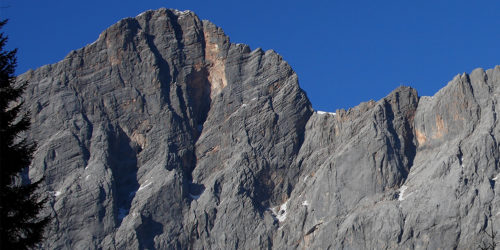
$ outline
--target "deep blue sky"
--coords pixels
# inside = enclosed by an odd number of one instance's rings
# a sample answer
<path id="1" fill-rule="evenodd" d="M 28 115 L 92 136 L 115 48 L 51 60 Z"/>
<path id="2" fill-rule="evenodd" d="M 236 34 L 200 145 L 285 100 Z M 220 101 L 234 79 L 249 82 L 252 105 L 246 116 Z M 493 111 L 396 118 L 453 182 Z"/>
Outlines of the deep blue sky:
<path id="1" fill-rule="evenodd" d="M 340 108 L 348 108 L 371 99 L 378 100 L 400 85 L 408 85 L 417 89 L 420 95 L 433 95 L 458 73 L 469 72 L 478 67 L 491 68 L 500 63 L 500 1 L 423 0 L 415 1 L 404 0 L 388 1 L 359 0 L 343 1 L 277 1 L 269 0 L 235 1 L 144 0 L 88 0 L 84 1 L 62 0 L 0 0 L 0 19 L 9 18 L 10 22 L 4 30 L 10 38 L 9 46 L 19 48 L 17 73 L 62 60 L 71 50 L 80 48 L 96 40 L 102 31 L 122 18 L 136 15 L 146 10 L 162 7 L 193 10 L 202 19 L 207 19 L 224 29 L 233 42 L 249 44 L 252 48 L 274 49 L 286 59 L 298 74 L 300 83 L 316 109 L 330 111 Z"/>

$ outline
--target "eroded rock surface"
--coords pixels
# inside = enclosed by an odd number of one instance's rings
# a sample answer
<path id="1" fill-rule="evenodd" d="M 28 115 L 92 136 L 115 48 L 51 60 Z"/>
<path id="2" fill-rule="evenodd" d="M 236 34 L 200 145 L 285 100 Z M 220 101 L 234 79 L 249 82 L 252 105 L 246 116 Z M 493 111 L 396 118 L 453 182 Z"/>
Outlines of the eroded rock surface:
<path id="1" fill-rule="evenodd" d="M 94 43 L 72 52 L 62 61 L 21 75 L 18 81 L 30 81 L 24 98 L 32 115 L 32 128 L 29 134 L 39 144 L 29 175 L 31 179 L 45 178 L 44 191 L 51 196 L 47 212 L 54 217 L 43 246 L 48 249 L 347 249 L 453 248 L 470 249 L 478 246 L 486 230 L 500 230 L 499 198 L 496 194 L 499 159 L 498 138 L 500 134 L 496 113 L 500 90 L 500 67 L 459 75 L 433 97 L 420 97 L 413 88 L 400 87 L 381 100 L 367 102 L 348 110 L 338 110 L 334 113 L 315 112 L 298 83 L 297 76 L 281 56 L 273 51 L 252 50 L 246 45 L 231 43 L 221 29 L 207 21 L 202 21 L 192 12 L 161 9 L 122 20 L 104 31 Z"/>

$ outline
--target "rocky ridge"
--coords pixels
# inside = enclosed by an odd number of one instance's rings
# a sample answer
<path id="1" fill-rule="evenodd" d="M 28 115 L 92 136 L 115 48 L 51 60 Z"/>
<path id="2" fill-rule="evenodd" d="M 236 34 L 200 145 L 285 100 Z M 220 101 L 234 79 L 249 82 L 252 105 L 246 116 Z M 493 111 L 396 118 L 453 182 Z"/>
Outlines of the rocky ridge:
<path id="1" fill-rule="evenodd" d="M 104 31 L 94 43 L 72 52 L 62 61 L 21 75 L 18 80 L 30 82 L 24 98 L 32 117 L 32 128 L 29 134 L 39 145 L 28 174 L 31 179 L 45 178 L 44 191 L 51 195 L 47 212 L 55 217 L 42 247 L 52 249 L 236 249 L 322 249 L 475 248 L 483 238 L 485 230 L 500 230 L 497 184 L 499 153 L 497 139 L 500 133 L 496 115 L 500 82 L 500 66 L 486 71 L 479 69 L 457 76 L 433 97 L 420 97 L 413 88 L 400 87 L 381 100 L 367 102 L 348 110 L 338 110 L 334 113 L 316 112 L 299 86 L 296 73 L 275 51 L 251 50 L 247 45 L 231 43 L 221 29 L 188 11 L 160 9 L 122 20 Z"/>

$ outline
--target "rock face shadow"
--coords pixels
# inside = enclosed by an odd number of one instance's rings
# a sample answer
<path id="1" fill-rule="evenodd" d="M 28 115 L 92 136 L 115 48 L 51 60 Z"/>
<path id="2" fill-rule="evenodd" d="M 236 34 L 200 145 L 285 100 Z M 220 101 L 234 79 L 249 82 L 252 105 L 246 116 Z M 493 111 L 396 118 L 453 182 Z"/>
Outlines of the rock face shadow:
<path id="1" fill-rule="evenodd" d="M 192 183 L 192 182 L 188 185 L 189 191 L 189 197 L 194 200 L 196 200 L 202 195 L 205 190 L 205 186 L 202 184 Z"/>
<path id="2" fill-rule="evenodd" d="M 208 80 L 208 74 L 209 74 L 205 68 L 199 70 L 195 70 L 187 76 L 187 91 L 189 96 L 190 102 L 194 116 L 195 121 L 197 126 L 197 130 L 200 130 L 198 126 L 202 127 L 207 117 L 211 104 L 211 84 Z"/>
<path id="3" fill-rule="evenodd" d="M 156 249 L 155 244 L 154 237 L 163 233 L 163 226 L 162 224 L 158 222 L 153 220 L 150 215 L 146 215 L 141 218 L 143 223 L 136 229 L 138 241 L 139 241 L 139 249 Z"/>
<path id="4" fill-rule="evenodd" d="M 132 201 L 139 186 L 137 179 L 137 150 L 132 144 L 130 139 L 119 126 L 115 131 L 115 136 L 110 138 L 110 148 L 111 152 L 110 163 L 114 181 L 113 190 L 115 206 L 115 213 L 118 225 L 120 225 L 123 219 L 128 215 Z"/>

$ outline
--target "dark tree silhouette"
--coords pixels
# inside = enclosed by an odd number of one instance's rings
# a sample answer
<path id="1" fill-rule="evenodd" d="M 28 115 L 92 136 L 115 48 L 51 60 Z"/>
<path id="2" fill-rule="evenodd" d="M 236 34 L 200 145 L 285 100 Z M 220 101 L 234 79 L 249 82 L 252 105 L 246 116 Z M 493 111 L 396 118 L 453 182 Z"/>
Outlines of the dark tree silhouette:
<path id="1" fill-rule="evenodd" d="M 41 194 L 36 191 L 42 180 L 36 182 L 21 184 L 21 172 L 28 167 L 32 159 L 32 154 L 36 146 L 35 143 L 30 143 L 19 134 L 30 128 L 29 113 L 20 114 L 23 102 L 18 102 L 27 84 L 15 86 L 16 50 L 7 51 L 4 47 L 7 43 L 7 38 L 2 31 L 0 35 L 0 249 L 27 249 L 34 246 L 42 240 L 44 227 L 49 223 L 49 218 L 38 218 L 40 212 L 44 205 L 46 199 L 42 199 Z M 0 29 L 6 24 L 7 20 L 0 21 Z"/>

